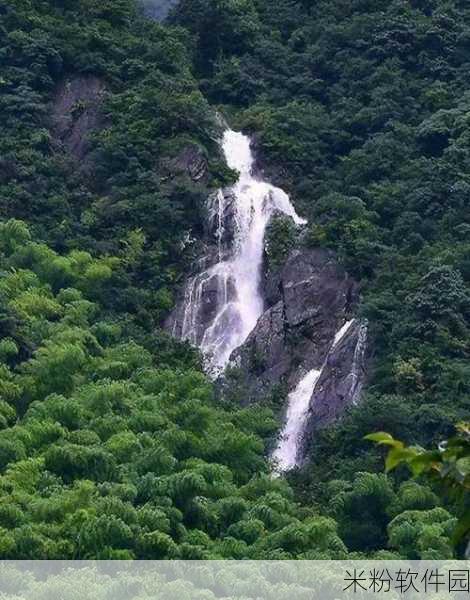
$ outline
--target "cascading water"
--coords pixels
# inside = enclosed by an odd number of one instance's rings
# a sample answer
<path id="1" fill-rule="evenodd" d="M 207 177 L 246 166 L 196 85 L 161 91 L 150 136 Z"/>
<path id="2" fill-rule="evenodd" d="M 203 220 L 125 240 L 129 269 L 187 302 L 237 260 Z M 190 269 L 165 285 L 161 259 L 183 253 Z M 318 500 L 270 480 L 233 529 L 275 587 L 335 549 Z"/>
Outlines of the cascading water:
<path id="1" fill-rule="evenodd" d="M 306 374 L 293 391 L 288 395 L 288 406 L 285 425 L 278 445 L 272 456 L 275 466 L 277 472 L 283 472 L 292 469 L 298 465 L 298 456 L 303 432 L 311 398 L 323 370 L 312 370 Z"/>
<path id="2" fill-rule="evenodd" d="M 290 217 L 299 225 L 307 223 L 297 215 L 287 194 L 282 190 L 264 181 L 257 179 L 253 174 L 254 159 L 250 146 L 250 138 L 240 133 L 228 130 L 224 134 L 222 146 L 228 166 L 239 172 L 238 182 L 234 185 L 229 196 L 234 201 L 234 237 L 228 253 L 221 252 L 227 197 L 222 191 L 216 197 L 213 208 L 216 221 L 219 251 L 217 264 L 197 275 L 190 280 L 186 289 L 184 314 L 181 329 L 181 338 L 199 346 L 205 357 L 208 372 L 217 375 L 225 368 L 234 350 L 243 344 L 255 326 L 264 309 L 263 299 L 260 292 L 265 233 L 269 220 L 277 210 Z"/>
<path id="3" fill-rule="evenodd" d="M 300 455 L 305 428 L 311 400 L 326 364 L 326 360 L 321 369 L 308 372 L 293 391 L 288 395 L 288 406 L 285 425 L 280 437 L 278 444 L 272 456 L 276 471 L 279 473 L 290 470 L 298 466 L 300 462 Z M 336 334 L 330 349 L 328 353 L 331 353 L 346 335 L 355 321 L 351 320 L 346 322 Z"/>

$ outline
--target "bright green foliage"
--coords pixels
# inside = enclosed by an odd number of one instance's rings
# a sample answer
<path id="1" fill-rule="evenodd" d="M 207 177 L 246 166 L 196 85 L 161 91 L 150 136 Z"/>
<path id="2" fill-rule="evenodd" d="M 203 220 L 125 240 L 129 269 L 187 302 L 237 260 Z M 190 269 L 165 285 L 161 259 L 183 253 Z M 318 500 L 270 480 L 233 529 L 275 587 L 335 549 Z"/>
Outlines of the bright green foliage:
<path id="1" fill-rule="evenodd" d="M 238 409 L 220 406 L 214 400 L 212 387 L 202 373 L 187 366 L 184 370 L 159 365 L 157 353 L 127 338 L 116 322 L 106 317 L 96 299 L 110 284 L 121 263 L 116 258 L 93 258 L 85 252 L 73 251 L 63 256 L 32 240 L 24 223 L 7 221 L 0 229 L 2 240 L 0 298 L 3 313 L 2 326 L 9 326 L 9 337 L 2 338 L 2 380 L 0 414 L 0 525 L 3 534 L 0 555 L 4 558 L 150 558 L 154 559 L 335 557 L 347 555 L 334 521 L 300 510 L 285 482 L 271 478 L 264 456 L 264 438 L 274 433 L 277 425 L 270 412 L 264 408 Z M 20 235 L 23 242 L 20 248 L 15 242 Z M 90 271 L 94 284 L 89 286 Z"/>
<path id="2" fill-rule="evenodd" d="M 390 545 L 398 550 L 402 557 L 414 560 L 445 560 L 453 557 L 453 550 L 450 539 L 457 520 L 441 507 L 428 511 L 406 511 L 390 522 L 389 530 Z"/>
<path id="3" fill-rule="evenodd" d="M 420 447 L 412 446 L 408 447 L 402 442 L 395 439 L 388 433 L 383 432 L 367 435 L 366 439 L 390 448 L 386 460 L 387 471 L 391 471 L 401 465 L 407 465 L 415 477 L 426 476 L 432 481 L 436 481 L 440 487 L 458 503 L 460 519 L 453 536 L 455 543 L 470 538 L 470 511 L 468 507 L 470 495 L 470 427 L 468 423 L 462 423 L 457 428 L 457 434 L 439 445 L 438 449 L 427 451 Z"/>
<path id="4" fill-rule="evenodd" d="M 6 222 L 1 230 L 5 241 L 0 261 L 3 276 L 0 289 L 4 324 L 9 324 L 9 336 L 2 340 L 3 356 L 0 413 L 0 526 L 2 530 L 2 558 L 199 559 L 313 559 L 346 558 L 350 549 L 371 552 L 390 546 L 404 556 L 451 556 L 450 534 L 454 521 L 446 511 L 436 508 L 437 500 L 429 490 L 408 484 L 395 493 L 386 477 L 361 472 L 352 483 L 331 482 L 328 514 L 298 506 L 285 480 L 271 477 L 265 457 L 265 441 L 277 430 L 271 411 L 260 407 L 241 409 L 216 403 L 211 385 L 197 369 L 162 366 L 151 345 L 141 345 L 125 336 L 123 329 L 103 311 L 96 299 L 98 288 L 103 294 L 122 264 L 114 258 L 96 258 L 75 251 L 63 256 L 25 235 L 20 249 L 13 243 L 17 231 L 28 232 L 20 222 Z M 101 286 L 88 287 L 86 275 L 95 264 L 108 266 Z M 55 265 L 68 276 L 57 279 Z M 22 300 L 30 294 L 29 304 Z"/>

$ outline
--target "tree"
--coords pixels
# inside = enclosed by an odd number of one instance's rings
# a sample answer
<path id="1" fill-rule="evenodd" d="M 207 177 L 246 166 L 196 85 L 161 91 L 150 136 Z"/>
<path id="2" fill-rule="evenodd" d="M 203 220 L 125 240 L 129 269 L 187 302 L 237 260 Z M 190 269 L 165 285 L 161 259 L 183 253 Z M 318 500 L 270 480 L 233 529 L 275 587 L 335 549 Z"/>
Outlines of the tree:
<path id="1" fill-rule="evenodd" d="M 415 477 L 424 476 L 437 483 L 446 494 L 450 494 L 457 506 L 460 517 L 457 525 L 454 529 L 453 540 L 456 544 L 470 537 L 470 511 L 468 504 L 470 485 L 470 424 L 462 423 L 456 427 L 456 435 L 440 444 L 437 449 L 428 451 L 418 446 L 407 446 L 386 433 L 369 434 L 365 439 L 390 447 L 386 461 L 387 471 L 391 471 L 401 465 L 405 465 L 409 467 Z"/>
<path id="2" fill-rule="evenodd" d="M 330 490 L 330 505 L 333 516 L 338 520 L 340 535 L 350 550 L 373 550 L 385 547 L 387 538 L 387 527 L 389 520 L 388 514 L 390 506 L 395 500 L 395 495 L 391 483 L 386 476 L 369 473 L 358 473 L 351 484 L 343 483 L 339 490 L 340 482 L 332 482 Z M 367 514 L 367 520 L 363 517 Z"/>

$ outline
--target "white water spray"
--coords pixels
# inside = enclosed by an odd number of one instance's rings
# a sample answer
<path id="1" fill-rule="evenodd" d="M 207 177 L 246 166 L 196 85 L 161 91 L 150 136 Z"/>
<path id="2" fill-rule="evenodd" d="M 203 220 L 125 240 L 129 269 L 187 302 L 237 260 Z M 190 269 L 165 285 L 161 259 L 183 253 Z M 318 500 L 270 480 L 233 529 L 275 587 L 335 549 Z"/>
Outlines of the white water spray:
<path id="1" fill-rule="evenodd" d="M 228 130 L 224 135 L 222 147 L 229 167 L 239 172 L 239 180 L 233 187 L 235 228 L 233 246 L 227 259 L 222 257 L 221 242 L 223 235 L 226 196 L 221 191 L 217 196 L 213 208 L 218 229 L 219 262 L 190 281 L 186 289 L 185 306 L 181 337 L 200 347 L 206 359 L 207 370 L 215 376 L 225 368 L 234 350 L 242 345 L 256 325 L 265 308 L 260 291 L 265 231 L 270 219 L 276 210 L 292 218 L 298 226 L 307 222 L 298 216 L 287 194 L 282 190 L 253 176 L 254 159 L 250 146 L 250 139 L 241 133 Z M 208 301 L 216 305 L 208 321 L 204 313 Z"/>
<path id="2" fill-rule="evenodd" d="M 334 349 L 347 333 L 353 324 L 354 322 L 354 318 L 353 320 L 347 321 L 342 327 L 336 334 L 334 339 L 333 344 L 331 349 Z"/>
<path id="3" fill-rule="evenodd" d="M 273 460 L 275 464 L 275 468 L 278 473 L 287 471 L 297 466 L 300 447 L 311 398 L 323 370 L 312 370 L 302 379 L 294 390 L 288 395 L 288 406 L 285 425 L 278 445 L 272 456 Z"/>

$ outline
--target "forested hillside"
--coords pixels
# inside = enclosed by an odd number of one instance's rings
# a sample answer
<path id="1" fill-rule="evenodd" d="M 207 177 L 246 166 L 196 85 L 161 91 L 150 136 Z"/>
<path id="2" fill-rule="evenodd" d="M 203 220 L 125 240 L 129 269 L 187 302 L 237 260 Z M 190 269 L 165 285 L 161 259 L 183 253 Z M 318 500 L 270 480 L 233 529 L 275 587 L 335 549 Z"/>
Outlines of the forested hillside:
<path id="1" fill-rule="evenodd" d="M 397 1 L 182 0 L 165 26 L 144 17 L 134 0 L 9 0 L 0 7 L 0 348 L 0 558 L 315 558 L 376 557 L 447 558 L 459 551 L 450 542 L 460 507 L 423 479 L 409 483 L 405 469 L 392 476 L 383 474 L 383 454 L 362 437 L 382 429 L 402 439 L 432 447 L 470 415 L 470 237 L 470 146 L 467 127 L 470 110 L 470 8 L 458 0 Z M 369 321 L 371 336 L 370 376 L 361 404 L 315 438 L 308 466 L 285 479 L 272 477 L 265 452 L 280 428 L 277 416 L 266 405 L 246 408 L 216 398 L 214 386 L 203 373 L 199 353 L 161 331 L 183 277 L 198 254 L 209 193 L 235 179 L 220 155 L 218 108 L 232 124 L 254 134 L 261 163 L 271 178 L 290 192 L 297 209 L 310 220 L 304 245 L 333 249 L 362 286 L 361 312 Z M 291 243 L 281 229 L 277 246 Z"/>

